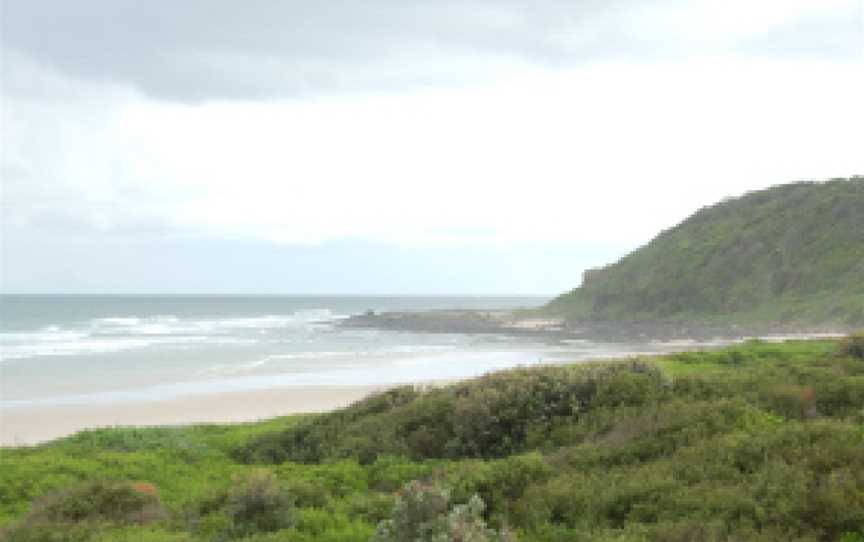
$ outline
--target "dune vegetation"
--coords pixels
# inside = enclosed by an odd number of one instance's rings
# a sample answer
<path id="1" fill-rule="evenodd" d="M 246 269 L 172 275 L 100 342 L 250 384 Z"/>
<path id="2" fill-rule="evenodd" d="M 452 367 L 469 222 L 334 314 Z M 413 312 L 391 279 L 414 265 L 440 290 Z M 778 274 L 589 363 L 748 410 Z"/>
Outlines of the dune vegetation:
<path id="1" fill-rule="evenodd" d="M 7 541 L 268 541 L 669 541 L 864 541 L 864 339 L 859 336 L 842 341 L 806 341 L 777 344 L 754 341 L 721 349 L 611 362 L 512 370 L 445 387 L 393 389 L 329 414 L 284 417 L 254 424 L 90 430 L 45 445 L 0 450 L 0 539 Z"/>
<path id="2" fill-rule="evenodd" d="M 825 325 L 857 327 L 864 323 L 864 177 L 788 184 L 749 193 L 702 209 L 678 225 L 660 233 L 654 240 L 605 268 L 586 272 L 581 286 L 550 301 L 544 312 L 574 320 L 605 321 L 677 321 L 745 325 L 767 323 L 806 326 Z"/>

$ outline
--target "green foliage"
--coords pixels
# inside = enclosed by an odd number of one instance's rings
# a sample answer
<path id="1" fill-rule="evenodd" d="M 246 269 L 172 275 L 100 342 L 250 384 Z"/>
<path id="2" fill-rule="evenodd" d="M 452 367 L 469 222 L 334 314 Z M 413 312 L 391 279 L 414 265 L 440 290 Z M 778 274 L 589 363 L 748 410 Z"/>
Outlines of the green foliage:
<path id="1" fill-rule="evenodd" d="M 170 450 L 186 454 L 190 457 L 200 456 L 207 453 L 207 447 L 202 443 L 187 429 L 171 427 L 141 428 L 121 428 L 85 430 L 68 438 L 69 442 L 88 447 L 126 452 L 156 450 Z"/>
<path id="2" fill-rule="evenodd" d="M 555 470 L 541 454 L 534 452 L 528 454 L 491 461 L 469 461 L 451 466 L 442 474 L 455 500 L 462 502 L 467 501 L 474 495 L 478 495 L 489 508 L 487 515 L 493 525 L 506 526 L 514 514 L 513 507 L 529 486 L 541 483 L 554 475 Z"/>
<path id="3" fill-rule="evenodd" d="M 354 456 L 364 463 L 383 455 L 402 455 L 417 459 L 481 457 L 502 457 L 526 450 L 532 439 L 544 439 L 560 420 L 569 420 L 603 406 L 640 405 L 652 402 L 668 394 L 668 383 L 656 369 L 635 361 L 628 364 L 596 365 L 585 368 L 563 367 L 507 371 L 486 376 L 475 381 L 424 391 L 400 392 L 400 401 L 390 400 L 394 392 L 388 392 L 342 410 L 277 433 L 262 435 L 237 451 L 236 456 L 242 460 L 316 462 Z M 368 408 L 369 403 L 385 405 L 374 409 Z"/>
<path id="4" fill-rule="evenodd" d="M 502 540 L 511 533 L 526 541 L 852 541 L 860 539 L 864 509 L 864 362 L 841 351 L 843 341 L 802 341 L 779 344 L 754 341 L 716 350 L 671 354 L 657 358 L 507 371 L 451 386 L 429 389 L 399 388 L 330 414 L 281 418 L 256 424 L 146 429 L 119 428 L 90 431 L 35 448 L 0 449 L 0 540 L 15 542 L 191 542 L 239 540 L 246 542 L 364 542 L 375 536 L 385 540 Z"/>
<path id="5" fill-rule="evenodd" d="M 358 434 L 342 439 L 338 433 L 339 426 L 350 424 L 359 419 L 368 417 L 399 407 L 416 399 L 420 393 L 411 386 L 404 386 L 373 395 L 352 405 L 350 409 L 344 409 L 330 415 L 327 427 L 318 428 L 315 418 L 293 431 L 272 432 L 261 435 L 255 440 L 253 446 L 240 446 L 233 453 L 238 460 L 245 462 L 279 463 L 289 459 L 302 462 L 317 462 L 323 457 L 334 455 L 328 446 L 334 440 L 342 440 L 340 448 L 344 449 L 343 456 L 357 457 L 364 463 L 373 462 L 375 453 L 368 450 L 376 445 L 368 435 Z"/>
<path id="6" fill-rule="evenodd" d="M 54 523 L 38 522 L 27 522 L 13 525 L 5 529 L 0 530 L 0 539 L 9 542 L 81 542 L 88 541 L 93 531 L 91 526 L 84 523 L 68 525 L 59 525 Z"/>
<path id="7" fill-rule="evenodd" d="M 10 541 L 63 540 L 84 540 L 91 532 L 81 524 L 90 523 L 98 524 L 111 522 L 139 524 L 150 523 L 160 520 L 165 515 L 155 489 L 151 484 L 137 484 L 99 480 L 94 480 L 75 485 L 66 489 L 52 492 L 35 501 L 29 514 L 21 521 L 12 525 L 3 538 Z"/>
<path id="8" fill-rule="evenodd" d="M 849 336 L 840 343 L 838 350 L 838 354 L 852 358 L 855 358 L 860 360 L 864 360 L 864 332 L 859 332 Z"/>
<path id="9" fill-rule="evenodd" d="M 487 527 L 482 515 L 485 507 L 481 498 L 475 495 L 465 504 L 450 508 L 450 497 L 449 492 L 435 485 L 416 481 L 406 485 L 400 493 L 391 518 L 380 523 L 372 539 L 373 542 L 447 542 L 451 541 L 470 542 L 486 542 L 516 540 L 506 532 L 499 533 Z"/>
<path id="10" fill-rule="evenodd" d="M 257 469 L 248 473 L 236 476 L 234 485 L 229 489 L 225 504 L 225 512 L 232 522 L 231 532 L 236 535 L 242 535 L 258 532 L 269 532 L 290 527 L 294 524 L 294 500 L 271 471 L 264 469 Z"/>
<path id="11" fill-rule="evenodd" d="M 160 516 L 160 504 L 154 490 L 137 488 L 131 483 L 96 480 L 83 483 L 68 489 L 51 493 L 36 501 L 30 515 L 31 519 L 42 521 L 73 522 L 94 519 L 121 521 L 144 522 Z"/>
<path id="12" fill-rule="evenodd" d="M 856 325 L 864 324 L 864 179 L 858 177 L 819 183 L 800 183 L 777 186 L 703 208 L 680 224 L 659 234 L 653 241 L 603 269 L 587 272 L 582 285 L 550 302 L 545 312 L 578 320 L 672 320 L 743 324 L 770 323 Z"/>

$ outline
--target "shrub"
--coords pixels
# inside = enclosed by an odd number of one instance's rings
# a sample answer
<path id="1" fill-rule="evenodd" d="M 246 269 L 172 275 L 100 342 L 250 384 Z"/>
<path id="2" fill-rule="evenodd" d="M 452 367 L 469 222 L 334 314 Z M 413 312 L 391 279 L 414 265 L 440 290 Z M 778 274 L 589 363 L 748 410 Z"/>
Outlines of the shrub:
<path id="1" fill-rule="evenodd" d="M 0 540 L 7 542 L 84 542 L 92 536 L 92 530 L 88 524 L 74 524 L 68 525 L 64 524 L 46 523 L 23 522 L 4 529 L 0 528 Z"/>
<path id="2" fill-rule="evenodd" d="M 475 460 L 451 467 L 445 471 L 445 482 L 452 491 L 452 497 L 458 500 L 468 500 L 475 494 L 481 498 L 486 506 L 485 515 L 493 526 L 507 523 L 512 515 L 512 503 L 516 502 L 530 485 L 543 482 L 555 473 L 540 453 L 533 452 L 520 456 L 512 456 L 505 459 L 490 461 L 481 461 Z"/>
<path id="3" fill-rule="evenodd" d="M 815 404 L 815 392 L 811 386 L 799 386 L 786 384 L 767 389 L 762 395 L 762 399 L 768 408 L 778 414 L 791 419 L 805 419 L 814 417 L 816 413 Z"/>
<path id="4" fill-rule="evenodd" d="M 291 495 L 294 500 L 294 505 L 298 507 L 323 507 L 327 504 L 328 498 L 328 493 L 327 488 L 316 482 L 309 480 L 299 478 L 290 480 L 285 483 L 284 488 Z"/>
<path id="5" fill-rule="evenodd" d="M 125 523 L 138 524 L 149 523 L 166 517 L 153 484 L 96 480 L 82 483 L 72 487 L 50 493 L 36 500 L 31 511 L 23 520 L 0 531 L 0 540 L 11 542 L 71 542 L 87 540 L 93 535 L 92 523 Z"/>
<path id="6" fill-rule="evenodd" d="M 271 471 L 264 469 L 257 469 L 245 475 L 235 477 L 234 486 L 229 490 L 226 501 L 225 510 L 232 523 L 231 534 L 241 536 L 256 532 L 268 532 L 290 527 L 294 524 L 294 499 Z"/>
<path id="7" fill-rule="evenodd" d="M 381 456 L 367 469 L 369 474 L 369 486 L 377 491 L 392 492 L 396 491 L 409 481 L 426 477 L 432 473 L 433 468 L 430 464 L 413 462 L 406 458 L 391 456 Z"/>
<path id="8" fill-rule="evenodd" d="M 381 523 L 376 531 L 374 541 L 412 542 L 421 538 L 423 534 L 431 528 L 441 528 L 436 523 L 441 521 L 442 516 L 446 513 L 450 497 L 448 491 L 416 480 L 407 484 L 400 492 L 391 519 Z"/>
<path id="9" fill-rule="evenodd" d="M 145 483 L 134 484 L 123 482 L 97 480 L 85 482 L 74 487 L 49 494 L 35 502 L 30 517 L 31 519 L 52 522 L 77 522 L 92 519 L 114 521 L 124 521 L 141 523 L 160 519 L 164 514 L 154 485 Z"/>
<path id="10" fill-rule="evenodd" d="M 314 418 L 302 425 L 281 432 L 261 436 L 235 451 L 235 457 L 242 461 L 316 463 L 331 459 L 356 458 L 364 465 L 386 455 L 407 456 L 416 460 L 448 458 L 499 458 L 529 450 L 526 445 L 542 443 L 556 424 L 584 416 L 593 409 L 609 406 L 641 406 L 667 398 L 672 390 L 665 377 L 654 367 L 634 361 L 629 363 L 597 365 L 576 368 L 549 367 L 530 370 L 518 369 L 492 374 L 450 387 L 412 393 L 394 389 L 337 412 Z"/>
<path id="11" fill-rule="evenodd" d="M 119 529 L 111 529 L 104 532 L 88 538 L 88 542 L 198 542 L 191 534 L 158 527 L 128 527 Z"/>
<path id="12" fill-rule="evenodd" d="M 499 533 L 492 529 L 487 528 L 483 516 L 485 506 L 481 498 L 475 495 L 466 504 L 454 506 L 448 513 L 450 496 L 448 491 L 433 484 L 415 481 L 407 484 L 399 494 L 391 519 L 381 522 L 378 527 L 372 540 L 374 542 L 426 542 L 449 541 L 478 542 L 511 541 L 516 539 L 508 532 Z"/>
<path id="13" fill-rule="evenodd" d="M 347 503 L 347 513 L 352 517 L 358 518 L 375 525 L 389 518 L 394 507 L 395 497 L 391 494 L 385 494 L 374 492 L 367 492 L 365 493 L 352 496 Z"/>
<path id="14" fill-rule="evenodd" d="M 116 427 L 85 430 L 65 439 L 71 444 L 75 444 L 85 448 L 129 452 L 151 450 L 171 451 L 189 460 L 196 460 L 205 457 L 209 450 L 205 444 L 195 439 L 194 429 L 182 427 Z"/>
<path id="15" fill-rule="evenodd" d="M 838 353 L 843 356 L 859 359 L 864 359 L 864 332 L 860 332 L 848 336 L 841 342 L 838 349 Z"/>

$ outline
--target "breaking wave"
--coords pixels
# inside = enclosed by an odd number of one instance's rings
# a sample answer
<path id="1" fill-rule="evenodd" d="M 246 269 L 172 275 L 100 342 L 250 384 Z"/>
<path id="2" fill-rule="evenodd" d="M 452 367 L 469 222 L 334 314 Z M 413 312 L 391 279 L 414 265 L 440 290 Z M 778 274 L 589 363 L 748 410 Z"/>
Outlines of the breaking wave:
<path id="1" fill-rule="evenodd" d="M 205 342 L 212 345 L 234 345 L 253 344 L 270 339 L 285 339 L 287 335 L 313 331 L 330 326 L 332 321 L 344 315 L 334 315 L 327 309 L 301 311 L 286 315 L 269 315 L 254 317 L 210 318 L 185 319 L 172 315 L 164 315 L 145 317 L 130 316 L 97 318 L 86 321 L 83 325 L 65 328 L 53 325 L 34 331 L 13 331 L 0 333 L 0 360 L 10 360 L 49 356 L 67 356 L 110 353 L 159 347 L 175 347 Z"/>

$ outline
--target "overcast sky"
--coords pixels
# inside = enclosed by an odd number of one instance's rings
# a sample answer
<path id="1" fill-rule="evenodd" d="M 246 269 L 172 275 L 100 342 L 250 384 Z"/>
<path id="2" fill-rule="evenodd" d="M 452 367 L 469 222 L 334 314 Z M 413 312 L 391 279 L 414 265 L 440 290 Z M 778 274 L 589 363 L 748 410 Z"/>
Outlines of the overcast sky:
<path id="1" fill-rule="evenodd" d="M 583 269 L 609 263 L 706 204 L 776 183 L 864 174 L 864 13 L 861 0 L 535 0 L 384 0 L 276 1 L 1 0 L 2 76 L 2 203 L 0 283 L 4 292 L 195 292 L 552 294 L 577 286 Z"/>

